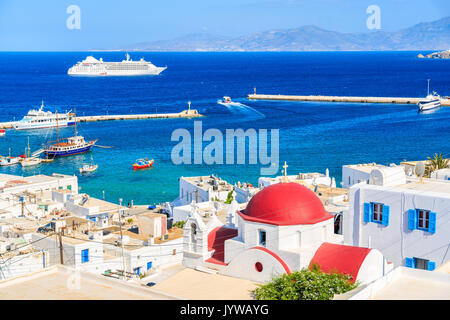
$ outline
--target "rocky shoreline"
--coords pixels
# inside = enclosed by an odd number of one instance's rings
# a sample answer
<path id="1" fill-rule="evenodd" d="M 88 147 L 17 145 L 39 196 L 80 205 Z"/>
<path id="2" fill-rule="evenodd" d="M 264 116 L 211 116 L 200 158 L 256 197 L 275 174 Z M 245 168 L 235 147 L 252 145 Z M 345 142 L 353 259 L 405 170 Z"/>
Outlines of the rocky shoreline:
<path id="1" fill-rule="evenodd" d="M 435 52 L 427 55 L 420 54 L 416 57 L 420 58 L 424 58 L 439 59 L 450 59 L 450 50 L 446 50 L 448 51 Z"/>

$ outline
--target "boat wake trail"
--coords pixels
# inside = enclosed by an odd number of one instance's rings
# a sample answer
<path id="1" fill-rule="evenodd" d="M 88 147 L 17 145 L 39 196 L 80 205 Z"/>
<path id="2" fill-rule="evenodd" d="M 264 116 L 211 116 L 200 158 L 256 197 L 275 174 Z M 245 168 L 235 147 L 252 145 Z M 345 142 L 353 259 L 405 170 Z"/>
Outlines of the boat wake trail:
<path id="1" fill-rule="evenodd" d="M 248 120 L 261 119 L 265 118 L 265 115 L 251 107 L 244 104 L 237 102 L 226 103 L 217 102 L 220 104 L 226 107 L 232 114 L 239 115 L 245 115 L 245 119 L 244 117 L 243 120 Z"/>

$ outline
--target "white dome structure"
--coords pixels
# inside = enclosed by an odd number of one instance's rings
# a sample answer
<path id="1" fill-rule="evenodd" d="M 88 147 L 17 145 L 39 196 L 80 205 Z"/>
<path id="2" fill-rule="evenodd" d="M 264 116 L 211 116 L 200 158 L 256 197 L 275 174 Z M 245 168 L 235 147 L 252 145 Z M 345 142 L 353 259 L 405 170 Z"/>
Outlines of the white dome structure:
<path id="1" fill-rule="evenodd" d="M 371 171 L 370 175 L 369 184 L 373 185 L 384 186 L 394 186 L 404 184 L 406 183 L 406 175 L 403 167 L 388 167 L 376 168 Z"/>

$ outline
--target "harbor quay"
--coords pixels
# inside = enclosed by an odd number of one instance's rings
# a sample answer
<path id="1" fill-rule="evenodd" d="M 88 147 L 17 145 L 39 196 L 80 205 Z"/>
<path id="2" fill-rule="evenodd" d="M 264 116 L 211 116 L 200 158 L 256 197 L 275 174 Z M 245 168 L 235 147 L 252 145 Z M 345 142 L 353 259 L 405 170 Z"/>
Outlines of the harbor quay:
<path id="1" fill-rule="evenodd" d="M 252 100 L 264 100 L 287 101 L 303 101 L 326 102 L 343 102 L 366 103 L 400 104 L 412 104 L 416 105 L 422 98 L 405 97 L 370 97 L 348 96 L 335 96 L 313 95 L 285 95 L 277 94 L 279 95 L 265 94 L 249 94 L 247 99 Z M 441 106 L 450 106 L 450 99 L 446 98 L 441 98 Z"/>
<path id="2" fill-rule="evenodd" d="M 90 122 L 103 121 L 126 120 L 153 119 L 160 119 L 183 118 L 189 118 L 200 117 L 204 116 L 194 109 L 189 109 L 176 113 L 166 113 L 144 114 L 134 114 L 112 115 L 107 115 L 85 116 L 80 116 L 76 118 L 78 122 Z M 0 122 L 0 129 L 8 129 L 13 128 L 15 121 L 9 122 Z"/>

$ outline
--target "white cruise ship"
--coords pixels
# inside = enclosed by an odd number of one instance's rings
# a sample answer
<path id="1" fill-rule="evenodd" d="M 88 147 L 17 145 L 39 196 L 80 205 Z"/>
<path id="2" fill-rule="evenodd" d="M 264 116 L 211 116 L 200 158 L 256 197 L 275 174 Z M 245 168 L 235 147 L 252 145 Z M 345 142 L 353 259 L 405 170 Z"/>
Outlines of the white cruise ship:
<path id="1" fill-rule="evenodd" d="M 13 127 L 17 130 L 38 129 L 54 127 L 59 126 L 66 126 L 75 124 L 74 114 L 69 112 L 61 114 L 55 114 L 50 111 L 43 111 L 44 104 L 43 102 L 38 110 L 33 109 L 29 111 L 27 115 L 22 119 L 13 123 Z"/>
<path id="2" fill-rule="evenodd" d="M 126 56 L 126 60 L 122 60 L 121 62 L 104 62 L 102 58 L 98 60 L 92 56 L 89 56 L 81 62 L 79 62 L 68 70 L 68 75 L 95 76 L 123 76 L 146 75 L 158 75 L 168 67 L 157 67 L 150 62 L 146 61 L 142 58 L 138 61 L 133 61 L 127 52 Z"/>

